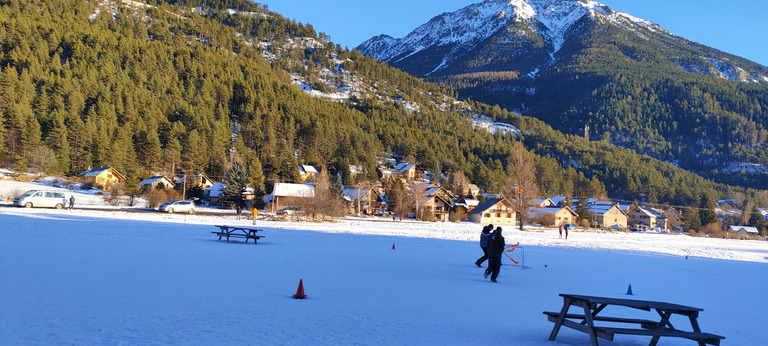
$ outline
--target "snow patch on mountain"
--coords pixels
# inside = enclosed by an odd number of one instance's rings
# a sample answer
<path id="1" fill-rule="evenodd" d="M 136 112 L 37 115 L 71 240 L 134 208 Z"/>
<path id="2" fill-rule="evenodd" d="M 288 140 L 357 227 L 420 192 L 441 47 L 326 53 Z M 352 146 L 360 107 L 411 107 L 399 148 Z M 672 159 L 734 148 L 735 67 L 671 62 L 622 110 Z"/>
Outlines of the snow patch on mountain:
<path id="1" fill-rule="evenodd" d="M 448 47 L 450 52 L 444 53 L 445 57 L 428 75 L 447 67 L 451 64 L 453 57 L 472 49 L 478 44 L 503 29 L 516 30 L 512 25 L 518 22 L 527 22 L 534 28 L 545 27 L 536 33 L 549 41 L 552 45 L 551 60 L 564 44 L 568 32 L 577 21 L 586 16 L 604 18 L 610 22 L 628 29 L 646 38 L 641 32 L 643 28 L 654 32 L 667 33 L 656 24 L 624 13 L 614 11 L 604 4 L 590 0 L 488 0 L 470 5 L 456 11 L 439 15 L 414 30 L 403 38 L 396 39 L 386 35 L 377 36 L 361 44 L 358 49 L 365 54 L 374 55 L 379 61 L 398 62 L 431 47 Z"/>
<path id="2" fill-rule="evenodd" d="M 493 134 L 500 132 L 517 136 L 521 135 L 521 131 L 519 129 L 512 125 L 495 121 L 483 115 L 479 114 L 474 114 L 472 118 L 474 128 L 478 129 L 482 129 L 487 131 Z"/>

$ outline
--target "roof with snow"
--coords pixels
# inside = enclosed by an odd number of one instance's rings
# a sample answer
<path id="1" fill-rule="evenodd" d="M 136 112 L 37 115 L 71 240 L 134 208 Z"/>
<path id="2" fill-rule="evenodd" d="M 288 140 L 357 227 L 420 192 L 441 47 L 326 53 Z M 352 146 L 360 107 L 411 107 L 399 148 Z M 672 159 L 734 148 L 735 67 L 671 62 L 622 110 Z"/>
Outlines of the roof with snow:
<path id="1" fill-rule="evenodd" d="M 536 199 L 533 199 L 528 202 L 529 207 L 530 206 L 552 206 L 556 205 L 555 203 L 548 198 L 540 198 Z"/>
<path id="2" fill-rule="evenodd" d="M 94 167 L 79 174 L 78 176 L 88 177 L 91 176 L 97 176 L 107 171 L 112 171 L 113 175 L 115 175 L 118 179 L 123 180 L 125 180 L 124 176 L 111 167 Z"/>
<path id="3" fill-rule="evenodd" d="M 417 165 L 415 164 L 410 164 L 406 162 L 403 162 L 395 166 L 395 171 L 396 170 L 402 173 L 407 171 L 415 167 Z"/>
<path id="4" fill-rule="evenodd" d="M 209 197 L 220 197 L 223 193 L 224 186 L 222 182 L 218 182 L 214 184 L 208 189 L 206 191 Z"/>
<path id="5" fill-rule="evenodd" d="M 733 232 L 742 233 L 750 235 L 759 235 L 759 232 L 756 227 L 746 226 L 738 226 L 732 225 L 730 226 L 729 227 L 729 231 Z"/>
<path id="6" fill-rule="evenodd" d="M 314 166 L 308 165 L 302 165 L 300 168 L 300 172 L 303 174 L 317 174 L 318 172 L 318 171 Z"/>
<path id="7" fill-rule="evenodd" d="M 475 214 L 482 213 L 487 210 L 494 206 L 503 201 L 507 200 L 503 198 L 493 198 L 485 201 L 486 202 L 481 203 L 471 211 L 470 210 L 469 214 Z M 509 203 L 508 200 L 507 203 Z"/>
<path id="8" fill-rule="evenodd" d="M 528 209 L 528 214 L 532 216 L 538 216 L 545 215 L 550 213 L 555 214 L 559 212 L 564 209 L 565 209 L 574 216 L 577 215 L 570 207 L 560 207 L 553 206 L 549 207 L 542 207 L 544 208 L 530 207 Z"/>
<path id="9" fill-rule="evenodd" d="M 656 218 L 658 219 L 665 218 L 665 216 L 659 212 L 650 208 L 640 207 L 635 208 L 637 209 L 633 209 L 632 213 L 640 213 L 646 216 Z"/>
<path id="10" fill-rule="evenodd" d="M 279 197 L 314 197 L 314 185 L 308 184 L 279 183 L 274 185 L 273 195 Z"/>
<path id="11" fill-rule="evenodd" d="M 554 196 L 549 198 L 549 199 L 554 205 L 558 205 L 562 202 L 566 201 L 567 200 L 567 196 Z"/>
<path id="12" fill-rule="evenodd" d="M 359 189 L 354 187 L 349 187 L 344 190 L 342 194 L 343 198 L 348 201 L 353 201 L 358 200 L 366 195 L 370 190 L 371 189 L 367 187 Z"/>
<path id="13" fill-rule="evenodd" d="M 588 206 L 588 210 L 590 214 L 595 215 L 602 215 L 604 214 L 614 207 L 622 213 L 625 214 L 624 211 L 619 208 L 618 205 L 612 205 L 608 203 L 609 204 L 600 203 L 599 202 Z"/>
<path id="14" fill-rule="evenodd" d="M 164 180 L 171 184 L 174 184 L 171 180 L 164 176 L 156 176 L 145 179 L 138 184 L 142 186 L 147 185 L 154 184 L 156 183 Z"/>

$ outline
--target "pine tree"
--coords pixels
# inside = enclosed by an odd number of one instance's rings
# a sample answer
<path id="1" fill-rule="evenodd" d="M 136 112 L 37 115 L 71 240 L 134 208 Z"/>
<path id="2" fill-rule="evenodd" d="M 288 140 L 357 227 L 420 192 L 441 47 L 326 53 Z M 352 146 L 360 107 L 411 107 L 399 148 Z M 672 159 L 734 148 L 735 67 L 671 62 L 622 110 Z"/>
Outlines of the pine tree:
<path id="1" fill-rule="evenodd" d="M 264 188 L 264 182 L 265 178 L 262 170 L 262 166 L 257 154 L 251 151 L 250 150 L 245 156 L 245 163 L 247 168 L 248 178 L 248 182 L 249 186 L 253 187 L 255 196 L 255 200 L 261 200 L 265 193 Z"/>
<path id="2" fill-rule="evenodd" d="M 331 176 L 330 189 L 329 187 L 330 193 L 331 197 L 341 197 L 345 189 L 342 176 L 340 172 L 335 173 L 337 174 Z"/>
<path id="3" fill-rule="evenodd" d="M 714 210 L 716 205 L 716 201 L 712 196 L 708 194 L 703 194 L 700 200 L 699 208 L 699 218 L 701 226 L 705 226 L 718 221 L 717 216 Z"/>
<path id="4" fill-rule="evenodd" d="M 683 210 L 683 212 L 681 216 L 683 221 L 686 228 L 689 229 L 699 230 L 702 227 L 699 214 L 694 208 L 688 207 Z"/>
<path id="5" fill-rule="evenodd" d="M 758 206 L 753 206 L 750 212 L 749 226 L 756 227 L 759 231 L 761 235 L 765 236 L 766 232 L 766 226 L 768 226 L 768 223 L 765 218 L 760 212 L 757 207 Z"/>
<path id="6" fill-rule="evenodd" d="M 243 194 L 245 191 L 248 181 L 248 174 L 240 163 L 235 162 L 226 173 L 223 182 L 223 193 L 222 198 L 224 207 L 235 206 L 245 207 L 245 200 Z"/>
<path id="7" fill-rule="evenodd" d="M 164 152 L 164 158 L 165 166 L 168 171 L 172 175 L 176 173 L 177 166 L 181 161 L 181 155 L 182 147 L 180 143 L 176 137 L 171 137 L 171 138 L 166 145 Z"/>

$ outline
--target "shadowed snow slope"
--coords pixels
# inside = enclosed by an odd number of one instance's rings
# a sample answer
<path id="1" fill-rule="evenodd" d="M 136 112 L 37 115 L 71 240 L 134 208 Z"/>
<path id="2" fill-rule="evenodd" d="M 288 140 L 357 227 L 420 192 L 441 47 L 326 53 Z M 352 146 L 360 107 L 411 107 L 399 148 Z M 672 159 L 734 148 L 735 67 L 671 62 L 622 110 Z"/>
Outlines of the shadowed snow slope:
<path id="1" fill-rule="evenodd" d="M 584 345 L 589 343 L 588 335 L 564 328 L 554 343 L 546 340 L 553 326 L 541 312 L 557 310 L 563 305 L 558 292 L 623 297 L 630 283 L 637 299 L 662 300 L 703 308 L 699 321 L 704 331 L 724 335 L 728 345 L 758 345 L 768 339 L 761 317 L 768 305 L 757 289 L 766 286 L 768 246 L 765 242 L 693 238 L 677 235 L 572 232 L 569 240 L 559 240 L 555 229 L 538 229 L 522 232 L 506 228 L 507 244 L 522 244 L 513 254 L 518 261 L 524 251 L 526 270 L 505 259 L 497 285 L 487 281 L 473 263 L 481 253 L 477 240 L 481 226 L 468 224 L 346 220 L 334 223 L 257 222 L 266 237 L 258 245 L 220 241 L 212 233 L 215 224 L 250 224 L 234 217 L 35 209 L 0 207 L 0 274 L 0 339 L 5 344 L 286 344 L 290 345 L 367 344 L 451 345 L 455 344 Z M 601 345 L 647 345 L 650 338 L 618 335 L 613 343 L 601 340 Z M 290 299 L 302 278 L 307 300 Z M 662 345 L 690 345 L 692 341 L 662 338 Z M 625 316 L 655 317 L 642 311 L 618 311 Z M 679 329 L 688 321 L 673 321 Z"/>

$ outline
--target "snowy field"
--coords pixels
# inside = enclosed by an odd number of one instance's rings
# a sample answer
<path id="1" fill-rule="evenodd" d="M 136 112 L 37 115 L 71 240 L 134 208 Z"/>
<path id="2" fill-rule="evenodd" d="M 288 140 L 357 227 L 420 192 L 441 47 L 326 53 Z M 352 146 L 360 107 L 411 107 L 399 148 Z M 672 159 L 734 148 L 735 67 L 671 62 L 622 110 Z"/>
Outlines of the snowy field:
<path id="1" fill-rule="evenodd" d="M 498 284 L 489 282 L 473 263 L 482 254 L 477 241 L 482 226 L 471 224 L 374 221 L 355 219 L 330 223 L 256 222 L 266 236 L 256 245 L 234 238 L 230 244 L 210 233 L 216 224 L 251 224 L 250 220 L 235 220 L 233 216 L 170 215 L 161 213 L 131 213 L 115 211 L 30 209 L 0 206 L 0 345 L 72 344 L 77 345 L 249 344 L 268 345 L 466 345 L 487 344 L 532 345 L 589 345 L 588 335 L 563 327 L 554 343 L 547 340 L 553 325 L 541 311 L 558 311 L 563 304 L 559 292 L 666 301 L 703 308 L 699 321 L 703 331 L 726 336 L 723 345 L 765 345 L 768 339 L 763 314 L 768 308 L 763 291 L 768 285 L 768 242 L 696 238 L 680 235 L 572 231 L 568 240 L 558 239 L 557 229 L 532 228 L 523 232 L 507 227 L 504 232 L 508 244 L 521 243 L 513 257 L 520 261 L 524 252 L 526 270 L 505 258 Z M 613 342 L 600 339 L 600 345 L 647 345 L 651 338 L 617 335 Z M 659 345 L 694 345 L 694 341 L 662 337 Z M 616 310 L 615 315 L 656 318 L 643 311 Z M 292 299 L 302 278 L 307 300 Z M 672 319 L 679 329 L 689 322 Z M 631 283 L 634 296 L 624 295 Z"/>

